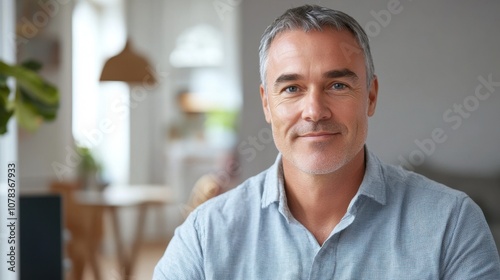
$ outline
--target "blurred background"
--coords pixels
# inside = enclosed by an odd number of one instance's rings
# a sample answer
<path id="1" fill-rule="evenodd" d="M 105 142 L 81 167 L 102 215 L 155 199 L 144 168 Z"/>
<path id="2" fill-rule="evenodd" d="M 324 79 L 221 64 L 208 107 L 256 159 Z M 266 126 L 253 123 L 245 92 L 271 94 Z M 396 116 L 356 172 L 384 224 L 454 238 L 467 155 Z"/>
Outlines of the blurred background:
<path id="1" fill-rule="evenodd" d="M 492 0 L 472 1 L 390 0 L 356 1 L 214 0 L 40 0 L 0 0 L 0 60 L 13 63 L 33 59 L 43 64 L 40 75 L 58 88 L 60 96 L 57 118 L 32 131 L 18 126 L 14 119 L 9 122 L 8 132 L 0 137 L 0 163 L 16 162 L 18 189 L 24 196 L 60 195 L 64 231 L 62 235 L 63 275 L 68 279 L 149 279 L 173 232 L 193 207 L 205 199 L 228 190 L 271 165 L 277 154 L 269 127 L 264 120 L 259 95 L 258 48 L 263 30 L 286 9 L 308 3 L 341 10 L 351 15 L 362 25 L 369 36 L 380 88 L 377 112 L 370 120 L 368 147 L 386 162 L 403 166 L 468 193 L 482 208 L 498 243 L 500 239 L 500 91 L 500 2 Z M 79 237 L 82 244 L 73 245 Z"/>

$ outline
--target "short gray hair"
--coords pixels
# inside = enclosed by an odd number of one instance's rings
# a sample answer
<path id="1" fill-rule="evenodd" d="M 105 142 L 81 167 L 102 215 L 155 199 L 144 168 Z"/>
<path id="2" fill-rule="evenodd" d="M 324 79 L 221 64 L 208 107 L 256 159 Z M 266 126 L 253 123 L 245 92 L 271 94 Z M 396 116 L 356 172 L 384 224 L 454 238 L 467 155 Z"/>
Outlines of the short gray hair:
<path id="1" fill-rule="evenodd" d="M 355 19 L 343 12 L 315 5 L 305 5 L 294 8 L 288 10 L 274 21 L 271 25 L 266 28 L 261 40 L 259 50 L 260 74 L 262 84 L 265 85 L 265 79 L 267 68 L 268 51 L 272 42 L 277 35 L 285 31 L 301 29 L 306 32 L 313 31 L 322 31 L 324 27 L 330 27 L 340 31 L 346 30 L 353 34 L 364 53 L 365 65 L 367 77 L 367 87 L 369 87 L 374 77 L 374 67 L 369 45 L 369 41 L 368 37 L 363 29 Z"/>

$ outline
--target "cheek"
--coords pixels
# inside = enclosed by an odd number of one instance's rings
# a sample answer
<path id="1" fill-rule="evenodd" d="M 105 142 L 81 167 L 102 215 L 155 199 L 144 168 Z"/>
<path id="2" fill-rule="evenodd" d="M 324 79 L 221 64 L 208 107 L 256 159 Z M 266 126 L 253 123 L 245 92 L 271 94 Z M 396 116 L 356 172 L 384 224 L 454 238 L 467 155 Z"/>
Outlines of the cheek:
<path id="1" fill-rule="evenodd" d="M 367 113 L 367 107 L 363 104 L 357 103 L 355 104 L 346 104 L 335 106 L 332 110 L 335 117 L 334 118 L 339 122 L 344 124 L 349 127 L 355 132 L 363 129 L 363 127 L 367 125 L 368 118 Z"/>
<path id="2" fill-rule="evenodd" d="M 294 122 L 296 122 L 298 117 L 300 117 L 300 108 L 299 104 L 295 103 L 283 103 L 273 104 L 271 106 L 272 123 L 278 127 L 275 128 L 285 129 L 289 126 L 293 125 Z"/>
<path id="3" fill-rule="evenodd" d="M 356 120 L 356 124 L 357 135 L 364 138 L 366 137 L 368 125 L 368 117 L 367 113 L 366 108 L 364 108 L 359 110 L 358 111 L 355 117 L 354 115 L 353 118 L 354 119 Z"/>
<path id="4" fill-rule="evenodd" d="M 286 122 L 295 118 L 295 117 L 298 113 L 298 110 L 292 106 L 279 106 L 276 110 L 276 114 L 278 118 L 284 122 Z"/>

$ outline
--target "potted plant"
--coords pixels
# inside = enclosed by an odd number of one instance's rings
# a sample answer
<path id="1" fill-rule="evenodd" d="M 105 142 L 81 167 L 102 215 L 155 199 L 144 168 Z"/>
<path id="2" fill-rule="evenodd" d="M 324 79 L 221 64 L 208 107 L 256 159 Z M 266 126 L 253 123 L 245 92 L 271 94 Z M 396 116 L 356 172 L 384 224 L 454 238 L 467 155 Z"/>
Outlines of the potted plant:
<path id="1" fill-rule="evenodd" d="M 59 106 L 59 93 L 56 87 L 46 81 L 37 73 L 41 68 L 41 64 L 35 61 L 31 60 L 18 65 L 12 65 L 0 60 L 0 135 L 7 133 L 7 125 L 10 118 L 14 116 L 20 126 L 30 131 L 36 130 L 43 121 L 50 121 L 55 120 Z M 9 84 L 9 77 L 14 78 L 16 83 L 14 89 L 12 90 Z M 12 97 L 9 95 L 13 90 L 14 93 Z"/>
<path id="2" fill-rule="evenodd" d="M 77 145 L 76 150 L 80 157 L 81 157 L 81 161 L 79 165 L 78 174 L 81 186 L 88 190 L 97 190 L 101 191 L 105 186 L 106 184 L 102 181 L 101 176 L 102 166 L 95 157 L 92 152 L 88 147 Z"/>
<path id="3" fill-rule="evenodd" d="M 236 130 L 238 114 L 237 110 L 229 110 L 219 109 L 217 110 L 211 110 L 206 113 L 205 128 L 206 129 L 205 133 L 208 138 L 208 142 L 214 146 L 220 148 L 231 148 L 235 145 L 236 139 Z"/>

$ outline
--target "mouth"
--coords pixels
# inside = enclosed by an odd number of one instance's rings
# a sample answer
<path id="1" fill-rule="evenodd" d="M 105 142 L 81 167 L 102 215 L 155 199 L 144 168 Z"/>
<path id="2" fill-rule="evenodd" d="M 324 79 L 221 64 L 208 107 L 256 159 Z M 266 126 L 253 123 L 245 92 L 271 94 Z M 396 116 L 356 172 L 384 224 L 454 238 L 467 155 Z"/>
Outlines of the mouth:
<path id="1" fill-rule="evenodd" d="M 338 132 L 310 132 L 312 133 L 308 133 L 300 135 L 298 136 L 302 138 L 317 139 L 325 139 L 341 134 Z"/>

